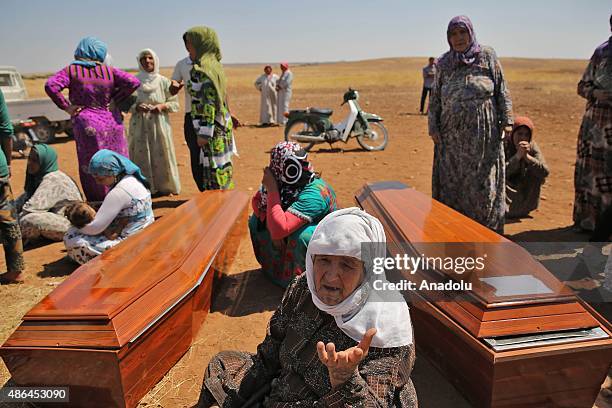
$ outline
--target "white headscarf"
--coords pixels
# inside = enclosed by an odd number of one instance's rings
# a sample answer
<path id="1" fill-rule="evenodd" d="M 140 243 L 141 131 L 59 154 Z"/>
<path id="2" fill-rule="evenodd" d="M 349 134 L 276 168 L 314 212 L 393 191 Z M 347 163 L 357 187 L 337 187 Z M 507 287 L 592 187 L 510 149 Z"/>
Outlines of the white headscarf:
<path id="1" fill-rule="evenodd" d="M 155 52 L 151 49 L 146 48 L 140 51 L 137 57 L 139 72 L 136 76 L 140 80 L 141 84 L 138 90 L 139 92 L 143 92 L 147 94 L 153 92 L 158 88 L 161 77 L 159 73 L 159 61 L 158 57 Z M 141 59 L 145 54 L 149 54 L 153 57 L 154 61 L 154 70 L 150 73 L 145 70 L 141 63 Z"/>
<path id="2" fill-rule="evenodd" d="M 352 339 L 359 342 L 369 328 L 376 328 L 377 332 L 371 343 L 372 347 L 383 348 L 397 347 L 412 344 L 412 329 L 408 306 L 400 293 L 396 291 L 385 291 L 383 298 L 373 299 L 373 280 L 386 281 L 384 274 L 378 275 L 374 274 L 370 264 L 372 257 L 386 257 L 386 238 L 382 225 L 379 220 L 356 207 L 343 209 L 330 213 L 318 224 L 309 243 L 306 256 L 306 268 L 307 280 L 313 302 L 317 308 L 333 316 L 339 328 Z M 331 306 L 321 301 L 316 294 L 313 259 L 315 255 L 326 255 L 349 256 L 366 262 L 364 281 L 356 290 L 339 304 Z M 373 249 L 374 254 L 362 254 L 362 243 L 381 243 L 383 244 L 367 246 Z"/>

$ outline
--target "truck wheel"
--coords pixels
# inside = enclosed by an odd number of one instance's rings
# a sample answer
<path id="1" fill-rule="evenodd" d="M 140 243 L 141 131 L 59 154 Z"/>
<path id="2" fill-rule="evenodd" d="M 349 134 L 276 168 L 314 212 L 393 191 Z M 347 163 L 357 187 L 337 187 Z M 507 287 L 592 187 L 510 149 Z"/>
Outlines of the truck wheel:
<path id="1" fill-rule="evenodd" d="M 38 142 L 47 144 L 51 143 L 55 140 L 55 136 L 56 130 L 48 123 L 43 122 L 33 127 L 33 130 L 38 138 Z"/>
<path id="2" fill-rule="evenodd" d="M 24 158 L 28 155 L 28 151 L 32 144 L 29 136 L 26 132 L 20 131 L 16 131 L 13 140 L 13 151 L 19 153 L 20 157 Z"/>

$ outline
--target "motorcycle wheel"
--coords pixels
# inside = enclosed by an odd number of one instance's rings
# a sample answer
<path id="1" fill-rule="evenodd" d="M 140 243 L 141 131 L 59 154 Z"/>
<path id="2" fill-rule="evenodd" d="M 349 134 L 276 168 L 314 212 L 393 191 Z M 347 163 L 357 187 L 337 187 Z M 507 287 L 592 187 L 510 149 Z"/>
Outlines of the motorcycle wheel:
<path id="1" fill-rule="evenodd" d="M 380 151 L 385 149 L 388 143 L 388 133 L 385 127 L 382 122 L 376 121 L 367 121 L 370 128 L 370 133 L 357 136 L 357 140 L 360 146 L 364 149 L 368 151 Z"/>
<path id="2" fill-rule="evenodd" d="M 313 147 L 315 143 L 311 143 L 299 142 L 293 139 L 291 136 L 297 133 L 314 133 L 315 131 L 311 124 L 304 120 L 297 120 L 285 127 L 285 141 L 289 141 L 294 142 L 300 144 L 305 151 L 309 151 Z"/>

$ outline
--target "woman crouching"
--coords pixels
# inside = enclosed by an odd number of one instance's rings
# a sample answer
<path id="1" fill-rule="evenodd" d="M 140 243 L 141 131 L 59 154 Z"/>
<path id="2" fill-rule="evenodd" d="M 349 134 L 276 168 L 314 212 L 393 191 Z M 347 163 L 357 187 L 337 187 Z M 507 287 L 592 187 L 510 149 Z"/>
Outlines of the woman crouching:
<path id="1" fill-rule="evenodd" d="M 124 156 L 109 150 L 104 149 L 97 152 L 91 159 L 89 166 L 89 172 L 98 184 L 109 187 L 109 191 L 92 221 L 80 228 L 74 226 L 69 229 L 64 237 L 68 257 L 80 264 L 83 264 L 154 222 L 151 195 L 148 182 L 136 165 Z M 113 228 L 113 223 L 121 225 L 119 234 L 108 235 L 108 227 Z"/>
<path id="2" fill-rule="evenodd" d="M 249 220 L 249 228 L 255 255 L 265 275 L 278 285 L 286 287 L 295 276 L 303 273 L 305 266 L 304 262 L 307 245 L 317 224 L 328 214 L 337 209 L 336 195 L 332 187 L 320 178 L 308 160 L 308 155 L 299 144 L 292 142 L 280 142 L 271 150 L 270 163 L 264 170 L 261 189 L 254 196 L 252 202 L 254 213 Z"/>
<path id="3" fill-rule="evenodd" d="M 371 254 L 362 253 L 362 244 L 386 242 L 385 235 L 380 221 L 357 208 L 348 208 L 328 214 L 316 228 L 309 243 L 306 258 L 306 273 L 296 278 L 287 289 L 280 305 L 270 320 L 266 337 L 258 347 L 256 354 L 232 351 L 221 352 L 211 360 L 206 371 L 198 407 L 237 407 L 250 406 L 279 407 L 284 406 L 417 407 L 416 395 L 410 376 L 415 358 L 411 324 L 408 307 L 399 293 L 393 291 L 394 299 L 384 302 L 375 300 L 372 281 L 385 278 L 372 272 Z M 374 257 L 385 257 L 385 245 L 374 245 Z"/>

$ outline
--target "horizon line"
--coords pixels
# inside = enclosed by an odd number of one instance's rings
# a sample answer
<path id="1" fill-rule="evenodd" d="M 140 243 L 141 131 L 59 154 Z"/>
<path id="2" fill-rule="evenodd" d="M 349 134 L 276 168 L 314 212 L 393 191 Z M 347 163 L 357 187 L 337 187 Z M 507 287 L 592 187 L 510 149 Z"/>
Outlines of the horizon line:
<path id="1" fill-rule="evenodd" d="M 432 56 L 428 56 L 394 56 L 374 58 L 358 59 L 347 59 L 328 61 L 306 62 L 288 62 L 292 65 L 298 66 L 319 65 L 342 63 L 351 63 L 397 59 L 421 59 L 426 60 Z M 576 58 L 548 57 L 534 57 L 512 56 L 498 56 L 499 59 L 545 60 L 552 61 L 556 60 L 561 61 L 587 61 L 590 59 Z M 271 62 L 233 62 L 223 63 L 222 61 L 222 65 L 227 66 L 240 66 L 263 65 L 269 65 Z M 20 72 L 21 76 L 25 78 L 27 76 L 38 76 L 49 75 L 57 71 L 48 71 L 42 72 Z M 133 71 L 138 71 L 138 67 L 129 67 L 125 68 L 118 68 L 126 72 Z M 174 68 L 174 64 L 167 66 L 160 66 L 160 69 L 169 69 Z M 277 63 L 283 62 L 279 60 Z"/>

